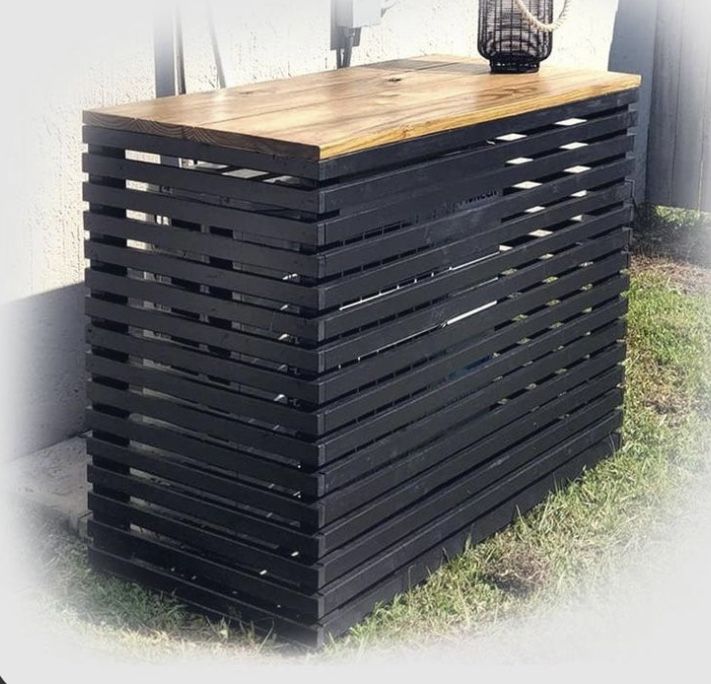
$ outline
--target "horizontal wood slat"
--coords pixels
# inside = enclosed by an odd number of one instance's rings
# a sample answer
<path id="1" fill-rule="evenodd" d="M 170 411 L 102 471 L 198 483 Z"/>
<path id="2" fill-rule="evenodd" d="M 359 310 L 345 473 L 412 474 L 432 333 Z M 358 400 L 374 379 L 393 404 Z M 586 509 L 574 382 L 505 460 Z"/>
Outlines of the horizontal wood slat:
<path id="1" fill-rule="evenodd" d="M 423 58 L 263 86 L 247 91 L 193 97 L 195 125 L 188 129 L 184 104 L 164 102 L 87 115 L 85 169 L 85 226 L 88 401 L 91 561 L 98 568 L 170 592 L 208 614 L 248 621 L 259 630 L 313 646 L 343 632 L 380 602 L 424 579 L 451 554 L 499 529 L 543 499 L 553 486 L 574 477 L 618 448 L 623 394 L 631 206 L 629 188 L 636 96 L 633 77 L 546 74 L 521 80 L 531 97 L 512 91 L 500 112 L 492 82 L 467 96 L 476 63 Z M 409 85 L 441 83 L 450 96 L 450 127 L 391 141 L 370 124 L 386 107 L 362 113 L 364 132 L 352 152 L 329 157 L 343 136 L 324 108 L 333 89 L 356 87 L 377 92 L 400 74 Z M 289 143 L 263 152 L 266 142 L 254 134 L 283 114 L 275 97 L 292 101 Z M 210 136 L 210 113 L 245 105 L 244 116 L 227 123 L 220 146 Z M 492 104 L 473 114 L 480 124 L 457 118 L 456 109 L 488 93 Z M 407 123 L 421 94 L 397 89 L 395 101 Z M 224 141 L 244 122 L 242 141 L 258 141 L 238 150 Z M 322 121 L 322 145 L 309 137 L 312 116 Z M 430 106 L 435 122 L 443 112 L 437 96 Z M 130 118 L 149 110 L 153 119 Z"/>

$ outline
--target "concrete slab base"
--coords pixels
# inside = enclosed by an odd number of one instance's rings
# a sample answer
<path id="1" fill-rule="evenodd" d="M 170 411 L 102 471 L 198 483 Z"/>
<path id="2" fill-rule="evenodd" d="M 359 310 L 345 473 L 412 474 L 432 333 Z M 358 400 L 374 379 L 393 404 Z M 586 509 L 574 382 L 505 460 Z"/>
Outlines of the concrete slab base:
<path id="1" fill-rule="evenodd" d="M 87 503 L 88 484 L 86 480 L 87 457 L 84 437 L 75 437 L 30 454 L 18 457 L 3 466 L 2 488 L 22 501 L 39 508 L 43 514 L 63 524 L 82 537 L 86 537 L 86 523 L 88 514 Z"/>

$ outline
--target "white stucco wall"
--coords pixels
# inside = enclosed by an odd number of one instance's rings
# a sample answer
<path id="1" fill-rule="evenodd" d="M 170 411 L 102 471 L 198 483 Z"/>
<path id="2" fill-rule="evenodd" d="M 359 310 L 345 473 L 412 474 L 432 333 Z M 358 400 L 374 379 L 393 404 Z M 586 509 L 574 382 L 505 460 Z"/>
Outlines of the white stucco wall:
<path id="1" fill-rule="evenodd" d="M 13 22 L 4 22 L 0 56 L 4 71 L 2 87 L 10 96 L 4 106 L 2 136 L 6 163 L 2 171 L 2 284 L 3 316 L 7 352 L 3 358 L 7 407 L 2 412 L 9 424 L 2 430 L 5 454 L 46 446 L 82 429 L 83 383 L 82 249 L 80 143 L 81 109 L 153 97 L 152 3 L 127 0 L 121 3 L 81 2 L 45 3 L 31 0 L 14 6 Z M 329 50 L 330 0 L 235 0 L 215 3 L 215 16 L 229 85 L 301 74 L 335 67 L 335 57 Z M 354 51 L 353 64 L 433 52 L 476 55 L 477 0 L 403 0 L 386 15 L 381 26 L 364 31 L 361 47 Z M 556 36 L 552 62 L 606 68 L 618 0 L 578 0 L 571 23 Z M 188 90 L 211 89 L 216 80 L 202 2 L 185 3 L 184 16 Z"/>

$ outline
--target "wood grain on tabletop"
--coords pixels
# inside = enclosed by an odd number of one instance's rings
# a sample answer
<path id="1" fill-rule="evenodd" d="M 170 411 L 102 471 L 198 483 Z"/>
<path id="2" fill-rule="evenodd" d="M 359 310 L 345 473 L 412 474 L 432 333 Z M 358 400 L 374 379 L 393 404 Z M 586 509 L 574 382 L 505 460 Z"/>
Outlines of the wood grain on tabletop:
<path id="1" fill-rule="evenodd" d="M 85 124 L 187 139 L 228 147 L 317 160 L 417 137 L 635 88 L 640 84 L 640 76 L 585 69 L 573 69 L 543 65 L 537 74 L 490 75 L 488 65 L 480 59 L 431 55 L 336 70 L 218 90 L 150 100 L 83 112 Z"/>

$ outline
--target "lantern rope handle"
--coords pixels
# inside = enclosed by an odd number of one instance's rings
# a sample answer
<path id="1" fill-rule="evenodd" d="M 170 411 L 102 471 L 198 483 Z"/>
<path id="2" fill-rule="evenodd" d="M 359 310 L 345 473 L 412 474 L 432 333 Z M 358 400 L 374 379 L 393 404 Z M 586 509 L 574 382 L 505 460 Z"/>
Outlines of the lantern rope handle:
<path id="1" fill-rule="evenodd" d="M 551 33 L 561 27 L 567 19 L 574 3 L 574 0 L 566 0 L 563 8 L 558 18 L 553 23 L 547 24 L 541 21 L 531 13 L 522 0 L 513 0 L 526 20 L 532 25 L 543 32 Z"/>

